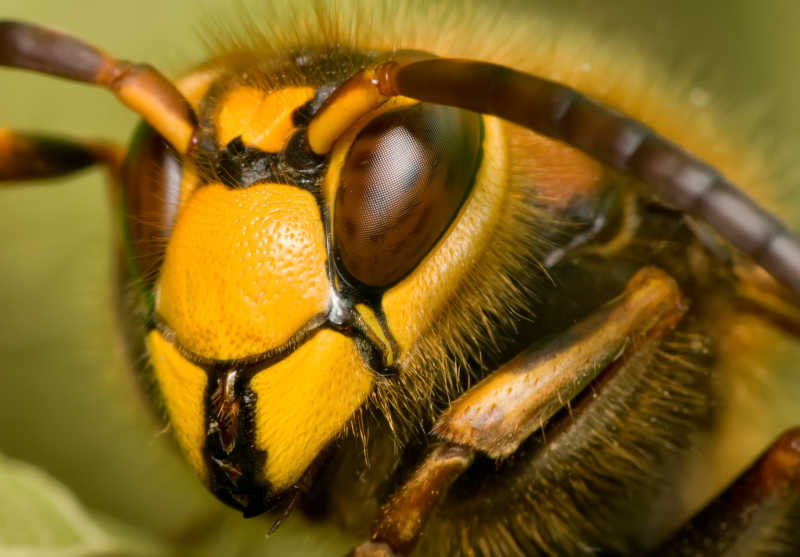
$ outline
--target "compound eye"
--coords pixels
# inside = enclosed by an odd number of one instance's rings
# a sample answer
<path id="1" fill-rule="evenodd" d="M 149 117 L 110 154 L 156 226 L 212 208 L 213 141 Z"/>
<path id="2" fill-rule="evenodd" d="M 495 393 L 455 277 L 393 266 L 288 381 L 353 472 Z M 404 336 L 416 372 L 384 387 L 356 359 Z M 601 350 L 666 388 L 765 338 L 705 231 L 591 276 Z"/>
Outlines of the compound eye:
<path id="1" fill-rule="evenodd" d="M 143 123 L 134 139 L 123 169 L 121 202 L 125 229 L 125 238 L 130 256 L 134 259 L 140 276 L 148 283 L 153 281 L 163 260 L 168 239 L 171 233 L 178 207 L 182 177 L 182 162 L 174 149 L 149 125 Z"/>
<path id="2" fill-rule="evenodd" d="M 414 269 L 452 222 L 469 190 L 480 162 L 481 118 L 478 114 L 456 108 L 422 103 L 378 116 L 360 131 L 347 154 L 334 204 L 334 243 L 338 260 L 346 272 L 362 284 L 373 287 L 387 287 L 398 281 Z"/>

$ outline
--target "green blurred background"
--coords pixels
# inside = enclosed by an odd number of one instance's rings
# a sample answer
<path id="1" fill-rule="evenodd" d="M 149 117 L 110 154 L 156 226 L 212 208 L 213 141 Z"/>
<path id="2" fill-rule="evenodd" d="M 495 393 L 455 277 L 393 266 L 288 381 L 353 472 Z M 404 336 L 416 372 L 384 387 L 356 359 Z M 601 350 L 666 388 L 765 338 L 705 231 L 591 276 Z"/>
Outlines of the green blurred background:
<path id="1" fill-rule="evenodd" d="M 41 184 L 0 191 L 0 452 L 38 465 L 68 486 L 87 507 L 159 538 L 188 541 L 199 554 L 248 555 L 325 555 L 343 551 L 351 541 L 337 531 L 293 517 L 272 540 L 263 537 L 270 524 L 263 520 L 243 521 L 207 494 L 150 417 L 118 363 L 111 300 L 111 220 L 104 172 L 98 169 L 61 181 L 53 188 Z M 520 24 L 537 14 L 598 30 L 598 42 L 606 32 L 631 42 L 631 48 L 645 49 L 669 68 L 708 67 L 702 86 L 724 95 L 730 105 L 763 108 L 762 126 L 778 141 L 800 146 L 800 74 L 797 70 L 799 2 L 661 0 L 598 2 L 518 2 L 506 6 Z M 229 1 L 161 0 L 112 1 L 0 0 L 0 18 L 24 19 L 64 29 L 123 58 L 149 62 L 172 76 L 204 58 L 199 24 L 228 10 Z M 36 75 L 2 69 L 0 73 L 0 127 L 126 141 L 137 119 L 105 91 Z M 785 424 L 799 421 L 800 375 L 787 374 L 793 382 L 764 394 L 766 399 L 783 390 L 785 397 L 770 401 L 770 412 L 754 418 L 771 437 Z"/>

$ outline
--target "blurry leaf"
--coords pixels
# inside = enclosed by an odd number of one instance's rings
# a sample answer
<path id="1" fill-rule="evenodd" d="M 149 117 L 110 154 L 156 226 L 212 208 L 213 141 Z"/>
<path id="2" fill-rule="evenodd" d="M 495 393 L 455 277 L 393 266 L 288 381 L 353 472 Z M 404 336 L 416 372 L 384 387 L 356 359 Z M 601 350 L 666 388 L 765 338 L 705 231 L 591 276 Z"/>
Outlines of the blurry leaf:
<path id="1" fill-rule="evenodd" d="M 166 554 L 153 543 L 131 529 L 107 519 L 98 519 L 82 506 L 75 496 L 61 484 L 41 470 L 24 462 L 13 460 L 0 455 L 0 554 L 4 557 L 55 557 L 114 556 L 156 556 Z"/>

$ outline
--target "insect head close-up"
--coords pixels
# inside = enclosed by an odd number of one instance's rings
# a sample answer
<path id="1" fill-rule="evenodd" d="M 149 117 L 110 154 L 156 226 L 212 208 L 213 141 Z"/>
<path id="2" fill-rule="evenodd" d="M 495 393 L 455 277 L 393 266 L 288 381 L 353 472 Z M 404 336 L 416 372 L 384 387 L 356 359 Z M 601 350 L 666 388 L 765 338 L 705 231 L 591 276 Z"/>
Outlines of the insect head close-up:
<path id="1" fill-rule="evenodd" d="M 789 100 L 800 84 L 781 73 L 780 52 L 799 46 L 780 33 L 800 10 L 733 2 L 707 4 L 622 2 L 601 6 L 578 0 L 564 3 L 342 2 L 313 2 L 290 7 L 264 2 L 211 6 L 180 5 L 94 6 L 85 12 L 58 5 L 5 6 L 0 13 L 0 60 L 4 85 L 0 123 L 0 260 L 3 265 L 0 406 L 0 555 L 583 555 L 793 555 L 800 551 L 800 386 L 795 367 L 800 351 L 800 206 L 792 189 L 800 112 Z"/>

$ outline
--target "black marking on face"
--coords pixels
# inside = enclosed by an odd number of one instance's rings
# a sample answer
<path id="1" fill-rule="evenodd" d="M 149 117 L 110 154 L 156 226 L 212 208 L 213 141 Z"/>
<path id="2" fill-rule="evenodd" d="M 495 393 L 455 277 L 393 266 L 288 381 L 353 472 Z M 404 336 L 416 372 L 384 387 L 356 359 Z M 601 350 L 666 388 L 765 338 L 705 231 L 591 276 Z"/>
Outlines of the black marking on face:
<path id="1" fill-rule="evenodd" d="M 205 404 L 207 416 L 206 438 L 204 454 L 209 471 L 210 489 L 223 502 L 242 511 L 245 517 L 255 516 L 272 508 L 277 502 L 268 483 L 263 477 L 263 471 L 267 456 L 266 451 L 255 448 L 255 406 L 256 396 L 249 387 L 244 370 L 231 369 L 225 370 L 207 370 L 209 380 L 206 389 Z"/>
<path id="2" fill-rule="evenodd" d="M 224 150 L 219 153 L 213 164 L 215 174 L 223 184 L 232 189 L 245 188 L 255 184 L 266 182 L 275 181 L 277 168 L 279 160 L 279 155 L 271 153 L 266 153 L 258 149 L 244 145 L 240 136 L 228 143 Z"/>

